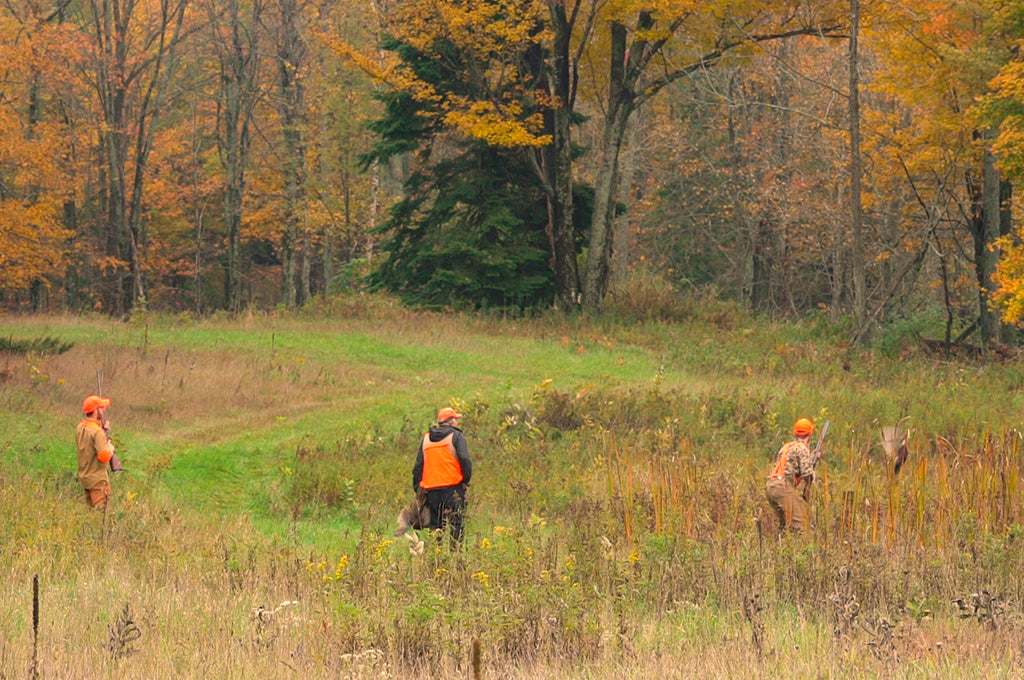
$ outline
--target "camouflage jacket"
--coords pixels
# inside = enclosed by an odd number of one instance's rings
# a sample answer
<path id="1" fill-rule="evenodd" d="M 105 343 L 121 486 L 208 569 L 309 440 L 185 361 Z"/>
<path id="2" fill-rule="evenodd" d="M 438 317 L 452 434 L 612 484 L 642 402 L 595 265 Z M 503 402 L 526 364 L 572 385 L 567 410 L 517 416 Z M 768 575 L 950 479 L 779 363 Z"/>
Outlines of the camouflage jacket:
<path id="1" fill-rule="evenodd" d="M 802 480 L 810 481 L 814 475 L 813 457 L 808 444 L 802 441 L 794 440 L 787 443 L 781 447 L 777 460 L 769 475 L 769 479 L 785 479 L 795 486 Z"/>

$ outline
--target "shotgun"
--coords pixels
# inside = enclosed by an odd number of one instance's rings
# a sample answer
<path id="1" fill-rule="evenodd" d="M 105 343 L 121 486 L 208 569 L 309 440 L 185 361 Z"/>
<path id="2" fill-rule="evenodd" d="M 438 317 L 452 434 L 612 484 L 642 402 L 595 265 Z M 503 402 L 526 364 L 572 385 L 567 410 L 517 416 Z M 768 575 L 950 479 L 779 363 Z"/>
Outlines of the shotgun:
<path id="1" fill-rule="evenodd" d="M 824 450 L 823 448 L 825 439 L 831 422 L 827 419 L 822 426 L 817 444 L 812 454 L 812 467 L 816 468 L 818 462 L 822 455 Z"/>
<path id="2" fill-rule="evenodd" d="M 821 428 L 818 441 L 815 448 L 811 453 L 812 459 L 812 469 L 816 470 L 817 465 L 824 452 L 824 442 L 830 425 L 830 421 L 826 420 Z M 810 479 L 803 484 L 802 495 L 805 501 L 809 500 L 810 488 Z"/>
<path id="3" fill-rule="evenodd" d="M 109 462 L 111 472 L 118 472 L 124 470 L 122 463 L 114 453 Z M 97 396 L 102 396 L 101 381 L 100 370 L 96 370 L 97 388 Z M 111 440 L 111 436 L 109 426 L 106 421 L 101 424 L 108 438 L 108 441 Z"/>

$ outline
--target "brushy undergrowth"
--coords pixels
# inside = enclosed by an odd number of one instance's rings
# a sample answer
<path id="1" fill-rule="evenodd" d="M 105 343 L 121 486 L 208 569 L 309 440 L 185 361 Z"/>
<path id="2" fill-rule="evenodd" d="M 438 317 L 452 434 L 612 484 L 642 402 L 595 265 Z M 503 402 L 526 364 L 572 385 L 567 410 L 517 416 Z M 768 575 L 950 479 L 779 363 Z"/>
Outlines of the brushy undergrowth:
<path id="1" fill-rule="evenodd" d="M 1020 412 L 1024 374 L 1018 363 L 942 363 L 910 352 L 896 359 L 847 346 L 813 320 L 783 327 L 702 302 L 671 323 L 631 325 L 540 317 L 519 322 L 403 311 L 371 298 L 332 303 L 337 314 L 185 320 L 146 316 L 125 324 L 89 318 L 7 318 L 3 334 L 17 341 L 51 334 L 75 345 L 62 355 L 0 355 L 0 408 L 8 425 L 0 483 L 7 519 L 0 531 L 0 677 L 120 677 L 409 677 L 416 674 L 481 678 L 1014 677 L 1024 668 L 1024 492 Z M 475 465 L 465 546 L 453 554 L 428 535 L 393 537 L 395 515 L 412 497 L 410 471 L 418 440 L 437 406 L 459 407 Z M 764 476 L 793 419 L 803 414 L 833 425 L 811 504 L 813 527 L 806 539 L 777 536 L 764 499 Z M 72 434 L 81 398 L 94 387 L 98 370 L 111 397 L 114 433 L 128 472 L 114 478 L 115 499 L 106 515 L 85 509 L 74 479 Z M 898 424 L 907 432 L 911 457 L 898 475 L 878 443 L 880 427 Z M 39 576 L 40 621 L 32 622 L 32 579 Z"/>

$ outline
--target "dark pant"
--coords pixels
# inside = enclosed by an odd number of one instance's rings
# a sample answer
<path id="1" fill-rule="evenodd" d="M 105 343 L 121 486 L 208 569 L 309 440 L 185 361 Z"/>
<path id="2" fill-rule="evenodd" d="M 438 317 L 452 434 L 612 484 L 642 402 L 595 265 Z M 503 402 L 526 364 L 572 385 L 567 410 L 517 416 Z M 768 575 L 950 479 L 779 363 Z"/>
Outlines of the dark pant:
<path id="1" fill-rule="evenodd" d="M 443 537 L 444 532 L 449 531 L 455 544 L 460 544 L 463 533 L 463 520 L 465 501 L 465 487 L 459 486 L 442 487 L 428 490 L 426 500 L 431 512 L 432 521 L 435 527 L 440 529 Z"/>
<path id="2" fill-rule="evenodd" d="M 801 493 L 797 491 L 792 482 L 784 479 L 769 479 L 766 484 L 766 494 L 771 506 L 779 520 L 780 530 L 790 530 L 800 533 L 805 532 L 808 525 L 808 506 Z"/>

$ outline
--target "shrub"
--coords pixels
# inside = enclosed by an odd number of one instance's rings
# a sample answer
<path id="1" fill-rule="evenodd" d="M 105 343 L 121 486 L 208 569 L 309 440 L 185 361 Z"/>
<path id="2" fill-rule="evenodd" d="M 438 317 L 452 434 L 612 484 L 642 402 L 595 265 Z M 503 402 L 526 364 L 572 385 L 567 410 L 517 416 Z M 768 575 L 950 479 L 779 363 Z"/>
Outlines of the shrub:
<path id="1" fill-rule="evenodd" d="M 612 290 L 608 297 L 607 312 L 625 321 L 684 321 L 693 317 L 694 312 L 692 299 L 683 295 L 678 288 L 662 274 L 642 266 L 632 272 Z"/>
<path id="2" fill-rule="evenodd" d="M 295 460 L 295 469 L 290 472 L 290 483 L 285 494 L 290 509 L 297 514 L 304 510 L 317 507 L 340 509 L 352 508 L 355 504 L 355 481 L 341 474 L 346 467 L 335 453 L 318 446 L 314 447 L 301 445 L 297 448 Z"/>
<path id="3" fill-rule="evenodd" d="M 65 342 L 50 336 L 20 340 L 15 340 L 9 337 L 5 338 L 0 337 L 0 352 L 15 354 L 27 354 L 31 353 L 45 356 L 62 354 L 68 351 L 73 347 L 75 343 Z"/>

